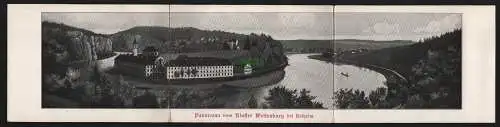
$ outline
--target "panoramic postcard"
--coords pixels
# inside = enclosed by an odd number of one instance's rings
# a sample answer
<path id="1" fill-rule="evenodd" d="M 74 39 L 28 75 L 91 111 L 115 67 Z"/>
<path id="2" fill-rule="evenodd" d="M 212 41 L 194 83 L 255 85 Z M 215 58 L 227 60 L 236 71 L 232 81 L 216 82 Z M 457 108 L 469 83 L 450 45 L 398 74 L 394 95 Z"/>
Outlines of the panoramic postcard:
<path id="1" fill-rule="evenodd" d="M 182 12 L 148 13 L 71 13 L 42 13 L 42 108 L 187 108 L 192 109 L 203 108 L 244 109 L 248 108 L 269 109 L 425 109 L 462 109 L 461 56 L 461 14 L 449 13 L 355 13 L 343 12 L 339 13 L 317 12 L 290 13 L 280 12 Z"/>
<path id="2" fill-rule="evenodd" d="M 334 17 L 335 35 L 334 50 L 330 52 L 324 52 L 320 55 L 308 56 L 316 59 L 334 63 L 334 104 L 336 109 L 462 109 L 462 73 L 461 69 L 462 39 L 462 15 L 454 13 L 366 13 L 335 12 Z M 330 42 L 322 42 L 326 45 Z M 310 44 L 314 42 L 303 42 Z"/>
<path id="3" fill-rule="evenodd" d="M 334 52 L 333 12 L 306 12 L 302 13 L 266 12 L 195 12 L 135 13 L 53 13 L 42 13 L 42 108 L 135 108 L 244 109 L 254 108 L 263 109 L 320 109 L 329 110 L 334 109 L 334 71 L 336 67 L 330 59 L 330 55 L 322 55 Z M 359 71 L 359 75 L 375 75 L 379 73 Z"/>

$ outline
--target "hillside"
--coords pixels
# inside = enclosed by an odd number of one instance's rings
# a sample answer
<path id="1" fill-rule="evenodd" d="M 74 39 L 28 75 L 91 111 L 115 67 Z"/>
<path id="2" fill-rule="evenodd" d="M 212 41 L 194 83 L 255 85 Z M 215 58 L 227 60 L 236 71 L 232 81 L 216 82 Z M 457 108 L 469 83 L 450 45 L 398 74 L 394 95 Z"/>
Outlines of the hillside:
<path id="1" fill-rule="evenodd" d="M 461 43 L 456 43 L 461 41 L 461 31 L 454 31 L 435 37 L 429 38 L 421 42 L 415 43 L 410 45 L 404 46 L 389 47 L 384 49 L 378 50 L 373 51 L 355 55 L 347 56 L 345 58 L 354 60 L 358 61 L 362 63 L 367 63 L 377 65 L 379 65 L 396 70 L 404 75 L 409 75 L 411 72 L 411 66 L 417 63 L 418 61 L 427 57 L 428 53 L 433 50 L 447 50 L 448 47 L 452 47 L 460 49 Z"/>
<path id="2" fill-rule="evenodd" d="M 342 50 L 360 49 L 361 48 L 372 50 L 394 47 L 408 45 L 415 43 L 416 42 L 407 41 L 403 40 L 389 41 L 384 41 L 362 40 L 350 39 L 347 39 L 343 40 L 280 40 L 280 41 L 283 45 L 285 50 L 288 52 L 324 52 L 329 49 Z"/>
<path id="3" fill-rule="evenodd" d="M 338 50 L 347 50 L 363 48 L 371 50 L 375 50 L 387 48 L 396 47 L 414 44 L 415 42 L 405 40 L 385 41 L 364 40 L 349 39 L 345 39 L 343 40 L 335 40 L 334 43 L 334 48 Z"/>
<path id="4" fill-rule="evenodd" d="M 203 52 L 219 54 L 225 51 L 229 51 L 227 44 L 227 42 L 233 42 L 237 41 L 242 53 L 237 52 L 235 56 L 230 54 L 221 56 L 222 57 L 227 58 L 235 62 L 252 60 L 257 68 L 263 68 L 286 63 L 286 57 L 284 54 L 282 45 L 271 37 L 263 34 L 259 35 L 255 34 L 246 35 L 242 34 L 227 32 L 215 30 L 216 31 L 202 30 L 190 27 L 176 28 L 141 26 L 139 26 L 111 35 L 111 38 L 113 42 L 113 51 L 130 51 L 132 48 L 132 44 L 135 38 L 138 44 L 140 49 L 150 46 L 159 47 L 161 53 L 168 55 L 173 53 L 180 54 L 189 53 L 191 57 L 194 54 L 203 54 Z M 224 52 L 228 54 L 233 52 Z M 233 56 L 228 58 L 227 56 Z"/>
<path id="5" fill-rule="evenodd" d="M 348 59 L 363 64 L 371 64 L 394 70 L 400 73 L 408 79 L 408 82 L 399 82 L 389 77 L 385 85 L 387 88 L 379 88 L 369 93 L 369 98 L 359 98 L 365 93 L 354 90 L 343 89 L 335 93 L 336 97 L 344 96 L 350 96 L 336 101 L 340 108 L 406 108 L 427 109 L 431 108 L 460 109 L 462 106 L 462 80 L 461 40 L 462 30 L 456 30 L 438 36 L 429 38 L 417 43 L 411 45 L 381 49 L 359 54 L 343 56 L 343 59 Z"/>
<path id="6" fill-rule="evenodd" d="M 113 50 L 118 51 L 129 51 L 131 50 L 134 39 L 139 43 L 139 48 L 144 48 L 147 46 L 152 46 L 159 47 L 162 52 L 198 52 L 205 51 L 222 50 L 224 46 L 224 42 L 235 40 L 241 41 L 246 39 L 247 35 L 226 32 L 220 31 L 214 31 L 202 30 L 195 28 L 189 27 L 177 28 L 173 28 L 150 26 L 139 26 L 127 30 L 121 31 L 110 36 L 113 42 Z M 243 47 L 242 43 L 240 43 L 240 47 Z"/>

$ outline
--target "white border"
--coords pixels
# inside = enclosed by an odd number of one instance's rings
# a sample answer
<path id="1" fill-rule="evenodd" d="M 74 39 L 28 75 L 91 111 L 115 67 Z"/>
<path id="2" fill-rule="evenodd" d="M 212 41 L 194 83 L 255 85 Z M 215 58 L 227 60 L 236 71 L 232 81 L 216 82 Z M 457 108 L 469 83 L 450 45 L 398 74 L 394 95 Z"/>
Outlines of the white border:
<path id="1" fill-rule="evenodd" d="M 9 121 L 30 122 L 167 122 L 171 119 L 175 122 L 294 122 L 331 122 L 334 117 L 336 122 L 463 122 L 494 122 L 495 103 L 494 98 L 494 86 L 495 17 L 494 6 L 336 6 L 335 11 L 340 12 L 412 12 L 435 13 L 463 13 L 463 90 L 463 110 L 336 110 L 332 117 L 327 114 L 332 114 L 332 110 L 273 110 L 269 109 L 239 110 L 229 109 L 207 110 L 177 109 L 170 110 L 164 109 L 41 109 L 41 88 L 40 84 L 41 52 L 40 44 L 41 36 L 41 12 L 166 12 L 170 11 L 175 12 L 326 12 L 333 10 L 332 6 L 226 6 L 210 5 L 206 6 L 176 5 L 170 8 L 166 5 L 43 5 L 18 5 L 8 4 L 8 69 L 7 112 Z M 194 111 L 209 112 L 225 112 L 229 113 L 241 111 L 252 112 L 310 112 L 319 117 L 310 121 L 290 120 L 254 120 L 222 119 L 196 120 L 188 115 Z M 171 112 L 173 118 L 168 117 Z"/>
<path id="2" fill-rule="evenodd" d="M 436 122 L 440 123 L 449 122 L 495 122 L 495 85 L 494 81 L 495 55 L 495 10 L 494 6 L 335 6 L 335 12 L 378 12 L 419 13 L 462 13 L 462 31 L 463 29 L 462 38 L 462 63 L 463 67 L 462 72 L 462 110 L 334 110 L 335 123 L 368 122 L 372 123 L 387 122 Z"/>

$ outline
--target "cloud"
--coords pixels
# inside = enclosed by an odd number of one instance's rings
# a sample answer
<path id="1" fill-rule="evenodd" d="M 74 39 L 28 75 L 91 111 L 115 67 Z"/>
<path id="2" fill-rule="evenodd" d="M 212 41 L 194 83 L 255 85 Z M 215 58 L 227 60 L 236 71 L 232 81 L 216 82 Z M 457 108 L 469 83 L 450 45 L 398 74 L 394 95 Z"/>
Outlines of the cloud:
<path id="1" fill-rule="evenodd" d="M 177 27 L 193 27 L 206 30 L 219 30 L 246 34 L 253 33 L 264 33 L 270 35 L 276 39 L 331 39 L 333 32 L 333 13 L 268 13 L 221 13 L 217 12 L 197 13 L 180 13 L 151 13 L 42 13 L 42 20 L 63 23 L 68 25 L 86 29 L 98 33 L 111 34 L 137 26 L 154 26 Z"/>
<path id="2" fill-rule="evenodd" d="M 461 15 L 450 15 L 440 19 L 431 21 L 426 25 L 422 27 L 418 28 L 415 29 L 414 32 L 419 33 L 437 33 L 450 31 L 453 29 L 460 28 L 461 26 Z"/>
<path id="3" fill-rule="evenodd" d="M 366 33 L 377 34 L 388 34 L 399 33 L 400 27 L 400 25 L 398 24 L 392 24 L 384 22 L 379 22 L 381 23 L 375 23 L 373 26 L 369 27 L 368 28 L 363 30 L 362 32 Z"/>

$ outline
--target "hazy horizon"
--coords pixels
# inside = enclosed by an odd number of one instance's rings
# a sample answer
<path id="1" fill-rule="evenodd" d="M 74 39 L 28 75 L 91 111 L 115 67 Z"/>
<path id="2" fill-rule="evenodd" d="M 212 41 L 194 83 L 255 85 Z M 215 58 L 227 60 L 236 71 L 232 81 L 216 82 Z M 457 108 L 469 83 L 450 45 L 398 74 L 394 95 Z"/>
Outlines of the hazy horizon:
<path id="1" fill-rule="evenodd" d="M 372 40 L 408 40 L 417 41 L 434 36 L 438 36 L 451 31 L 461 28 L 461 14 L 453 13 L 392 13 L 384 12 L 386 13 L 378 12 L 336 12 L 334 21 L 335 29 L 335 39 L 349 39 Z"/>
<path id="2" fill-rule="evenodd" d="M 333 39 L 333 13 L 329 12 L 306 12 L 302 13 L 280 12 L 248 12 L 242 13 L 222 12 L 176 13 L 178 12 L 167 13 L 54 13 L 42 13 L 42 21 L 49 21 L 69 25 L 102 34 L 111 34 L 138 26 L 157 26 L 177 28 L 180 27 L 192 27 L 204 30 L 216 30 L 244 34 L 254 33 L 259 34 L 263 33 L 269 35 L 277 40 L 288 39 Z"/>
<path id="3" fill-rule="evenodd" d="M 88 30 L 100 34 L 112 34 L 135 27 L 148 26 L 167 27 L 172 28 L 191 27 L 203 30 L 215 31 L 216 30 L 241 34 L 248 34 L 252 33 L 269 35 L 277 40 L 343 40 L 348 39 L 381 41 L 404 40 L 416 41 L 435 36 L 461 28 L 461 14 L 445 13 L 380 13 L 342 12 L 330 13 L 326 12 L 306 13 L 277 13 L 250 12 L 240 13 L 224 12 L 170 13 L 63 13 L 42 13 L 42 21 L 48 21 L 58 23 L 62 23 L 71 26 Z"/>

